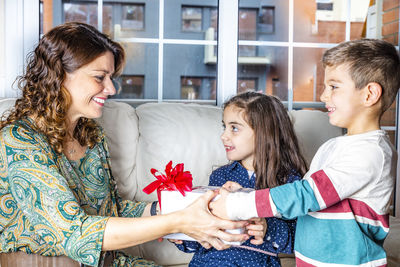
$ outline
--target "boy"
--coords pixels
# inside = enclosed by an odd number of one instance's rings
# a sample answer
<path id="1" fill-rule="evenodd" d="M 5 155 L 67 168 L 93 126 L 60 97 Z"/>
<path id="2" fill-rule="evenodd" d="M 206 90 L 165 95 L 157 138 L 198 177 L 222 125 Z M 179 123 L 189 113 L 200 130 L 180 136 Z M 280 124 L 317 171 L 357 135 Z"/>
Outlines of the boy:
<path id="1" fill-rule="evenodd" d="M 393 191 L 397 160 L 397 155 L 385 132 L 380 129 L 380 119 L 384 111 L 388 109 L 394 100 L 400 85 L 400 63 L 397 51 L 391 44 L 380 40 L 363 39 L 355 41 L 346 42 L 326 51 L 322 58 L 325 69 L 325 88 L 320 100 L 326 103 L 330 123 L 347 129 L 347 135 L 331 139 L 321 146 L 314 157 L 308 171 L 303 180 L 270 189 L 258 190 L 251 193 L 230 193 L 222 188 L 220 198 L 210 204 L 210 209 L 218 216 L 233 219 L 247 219 L 253 217 L 281 217 L 289 219 L 298 217 L 295 240 L 295 253 L 297 266 L 325 266 L 329 264 L 336 266 L 386 266 L 386 255 L 382 245 L 389 229 L 389 207 Z M 238 186 L 228 182 L 224 187 L 231 191 Z"/>

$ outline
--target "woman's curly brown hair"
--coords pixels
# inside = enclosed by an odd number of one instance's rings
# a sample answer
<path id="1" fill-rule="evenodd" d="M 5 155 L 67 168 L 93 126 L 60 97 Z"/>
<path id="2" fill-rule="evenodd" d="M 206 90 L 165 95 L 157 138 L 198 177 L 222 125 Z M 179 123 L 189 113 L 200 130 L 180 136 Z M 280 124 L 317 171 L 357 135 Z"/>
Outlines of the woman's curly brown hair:
<path id="1" fill-rule="evenodd" d="M 63 142 L 67 136 L 67 120 L 66 115 L 71 103 L 70 93 L 62 86 L 67 73 L 71 73 L 94 60 L 108 51 L 114 55 L 115 75 L 121 74 L 125 61 L 125 54 L 121 45 L 115 42 L 92 26 L 83 23 L 71 22 L 56 27 L 43 36 L 35 50 L 29 56 L 25 74 L 17 78 L 18 88 L 22 90 L 22 97 L 17 100 L 14 107 L 4 120 L 0 122 L 0 129 L 9 124 L 29 116 L 35 118 L 35 127 L 47 137 L 50 144 L 58 154 L 63 152 Z M 94 120 L 81 117 L 78 122 L 72 136 L 83 146 L 91 147 L 100 140 L 97 130 L 97 126 Z"/>

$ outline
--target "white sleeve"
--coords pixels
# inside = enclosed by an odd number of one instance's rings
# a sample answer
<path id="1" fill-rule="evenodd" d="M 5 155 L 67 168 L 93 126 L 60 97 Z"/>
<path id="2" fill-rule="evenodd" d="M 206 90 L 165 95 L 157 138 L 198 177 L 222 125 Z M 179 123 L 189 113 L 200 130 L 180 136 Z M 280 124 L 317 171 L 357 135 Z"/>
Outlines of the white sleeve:
<path id="1" fill-rule="evenodd" d="M 254 217 L 258 217 L 256 206 L 255 195 L 256 190 L 249 192 L 237 192 L 228 194 L 226 202 L 227 213 L 228 217 L 232 220 L 246 220 Z"/>

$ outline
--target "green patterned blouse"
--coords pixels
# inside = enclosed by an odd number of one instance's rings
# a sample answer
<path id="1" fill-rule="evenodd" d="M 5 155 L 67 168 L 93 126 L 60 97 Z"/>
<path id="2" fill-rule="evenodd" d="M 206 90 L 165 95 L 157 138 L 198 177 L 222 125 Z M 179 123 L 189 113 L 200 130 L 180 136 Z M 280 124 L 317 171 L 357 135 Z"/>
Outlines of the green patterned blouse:
<path id="1" fill-rule="evenodd" d="M 107 220 L 110 216 L 133 217 L 140 217 L 145 209 L 146 203 L 127 201 L 122 201 L 117 193 L 116 186 L 111 174 L 108 149 L 103 132 L 99 126 L 99 131 L 102 141 L 86 151 L 84 158 L 77 162 L 69 161 L 64 154 L 58 154 L 50 147 L 45 136 L 39 133 L 34 129 L 32 119 L 23 119 L 5 127 L 0 132 L 0 252 L 8 252 L 21 251 L 49 256 L 65 255 L 86 265 L 95 266 L 103 265 L 104 255 L 101 251 L 104 231 Z M 118 252 L 114 254 L 113 266 L 153 266 L 154 263 Z"/>

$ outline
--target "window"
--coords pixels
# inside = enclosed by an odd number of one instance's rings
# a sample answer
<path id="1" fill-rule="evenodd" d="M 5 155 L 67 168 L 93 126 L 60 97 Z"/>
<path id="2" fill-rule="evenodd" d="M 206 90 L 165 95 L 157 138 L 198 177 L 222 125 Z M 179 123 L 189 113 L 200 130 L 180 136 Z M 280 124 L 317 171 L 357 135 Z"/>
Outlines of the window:
<path id="1" fill-rule="evenodd" d="M 216 100 L 216 81 L 214 77 L 181 77 L 181 99 L 194 100 L 198 99 L 211 100 Z"/>
<path id="2" fill-rule="evenodd" d="M 238 90 L 237 88 L 238 93 L 244 92 L 250 90 L 251 90 L 255 91 L 257 87 L 257 78 L 249 78 L 243 79 L 239 78 L 238 81 Z"/>
<path id="3" fill-rule="evenodd" d="M 117 89 L 117 94 L 113 96 L 113 98 L 134 99 L 143 99 L 144 97 L 143 88 L 144 90 L 144 76 L 126 75 L 120 75 L 122 76 L 117 79 L 115 86 L 118 90 Z"/>
<path id="4" fill-rule="evenodd" d="M 332 0 L 318 0 L 316 1 L 317 6 L 317 10 L 333 11 L 333 4 Z"/>
<path id="5" fill-rule="evenodd" d="M 182 6 L 182 31 L 187 32 L 198 32 L 202 31 L 202 8 L 200 7 L 192 7 Z"/>
<path id="6" fill-rule="evenodd" d="M 270 34 L 274 33 L 275 9 L 274 7 L 262 7 L 260 11 L 259 26 L 260 30 L 259 31 L 266 34 Z"/>
<path id="7" fill-rule="evenodd" d="M 126 4 L 122 5 L 122 17 L 121 26 L 122 30 L 143 30 L 144 28 L 144 5 L 124 5 Z"/>
<path id="8" fill-rule="evenodd" d="M 4 96 L 15 96 L 15 91 L 8 90 L 24 63 L 26 54 L 20 56 L 20 51 L 37 43 L 38 37 L 36 30 L 40 28 L 43 33 L 65 21 L 76 20 L 87 22 L 97 27 L 124 46 L 128 59 L 123 75 L 127 77 L 141 77 L 142 82 L 127 79 L 120 81 L 121 91 L 116 97 L 130 103 L 141 103 L 149 101 L 180 101 L 221 105 L 226 98 L 245 88 L 251 88 L 278 96 L 290 110 L 303 108 L 320 109 L 325 107 L 319 100 L 322 87 L 323 68 L 319 65 L 322 53 L 327 49 L 343 41 L 361 38 L 365 27 L 367 37 L 384 39 L 395 45 L 399 44 L 398 30 L 399 20 L 392 14 L 398 14 L 400 1 L 335 0 L 270 0 L 266 1 L 256 0 L 162 0 L 158 1 L 146 0 L 32 0 L 28 1 L 8 1 L 9 5 L 14 7 L 12 14 L 4 13 L 7 30 L 4 40 L 4 50 L 13 54 L 4 60 L 6 68 L 0 68 L 0 86 Z M 383 116 L 383 129 L 389 132 L 392 142 L 399 138 L 397 131 L 398 108 L 395 103 Z M 182 94 L 182 88 L 191 86 L 183 78 L 200 79 L 200 83 L 192 82 L 192 90 L 196 99 L 188 100 L 189 92 Z M 33 14 L 40 14 L 40 18 L 31 24 L 22 10 L 34 10 Z M 400 214 L 400 191 L 396 195 L 398 214 Z M 100 2 L 103 8 L 102 17 L 97 16 Z M 254 80 L 248 82 L 241 86 L 243 80 Z M 19 2 L 23 2 L 24 8 L 19 8 Z M 17 50 L 14 43 L 22 44 Z M 372 8 L 380 12 L 371 13 Z M 379 8 L 376 4 L 385 2 Z"/>
<path id="9" fill-rule="evenodd" d="M 63 10 L 64 22 L 70 22 L 75 21 L 89 24 L 98 27 L 98 20 L 97 3 L 89 3 L 85 1 L 64 1 L 63 6 Z M 111 36 L 112 30 L 112 5 L 106 3 L 103 7 L 103 24 L 102 31 L 107 34 Z"/>
<path id="10" fill-rule="evenodd" d="M 240 9 L 239 12 L 239 39 L 248 40 L 256 40 L 257 10 L 255 9 Z M 250 57 L 255 56 L 256 54 L 256 48 L 253 46 L 240 46 L 239 49 L 239 56 Z"/>

